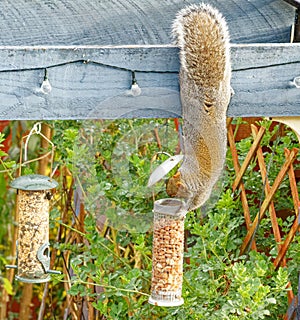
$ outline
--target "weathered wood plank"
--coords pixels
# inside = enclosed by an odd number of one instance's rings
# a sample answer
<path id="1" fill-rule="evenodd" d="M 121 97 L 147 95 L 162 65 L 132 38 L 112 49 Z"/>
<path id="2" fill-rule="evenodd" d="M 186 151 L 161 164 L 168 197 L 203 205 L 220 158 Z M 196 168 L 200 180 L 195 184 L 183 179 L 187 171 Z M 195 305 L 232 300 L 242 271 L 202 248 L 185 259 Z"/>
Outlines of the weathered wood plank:
<path id="1" fill-rule="evenodd" d="M 0 119 L 74 119 L 136 117 L 173 117 L 181 115 L 178 80 L 179 61 L 177 48 L 169 45 L 145 46 L 115 46 L 27 47 L 0 47 Z M 264 44 L 242 45 L 232 45 L 232 58 L 233 70 L 232 87 L 236 91 L 228 110 L 228 116 L 285 116 L 300 115 L 300 89 L 290 86 L 290 82 L 300 74 L 300 44 Z M 136 78 L 143 92 L 138 97 L 128 96 L 127 92 L 131 84 L 132 71 L 136 71 Z M 44 76 L 44 68 L 47 68 L 53 89 L 50 94 L 46 95 L 38 91 Z"/>
<path id="2" fill-rule="evenodd" d="M 129 70 L 163 72 L 178 72 L 178 52 L 177 48 L 171 45 L 125 45 L 123 46 L 34 46 L 0 46 L 0 71 L 11 71 L 23 69 L 29 69 L 48 68 L 73 63 L 92 63 L 114 68 Z"/>
<path id="3" fill-rule="evenodd" d="M 144 44 L 166 44 L 170 42 L 171 24 L 177 12 L 188 4 L 199 3 L 199 0 L 173 1 L 149 0 L 120 0 L 116 1 L 108 0 L 91 0 L 87 1 L 77 0 L 41 0 L 37 1 L 19 0 L 0 1 L 0 45 L 103 45 Z M 294 8 L 281 0 L 209 0 L 208 2 L 220 10 L 228 22 L 232 42 L 240 43 L 289 42 L 290 28 L 294 19 Z"/>
<path id="4" fill-rule="evenodd" d="M 172 45 L 125 45 L 121 46 L 0 46 L 0 72 L 27 69 L 49 68 L 71 63 L 82 62 L 98 63 L 108 67 L 139 71 L 168 72 L 178 72 L 179 67 L 178 54 L 178 49 Z M 297 63 L 299 60 L 299 44 L 282 43 L 274 44 L 265 43 L 263 44 L 231 44 L 232 66 L 233 70 L 247 69 L 272 66 L 273 65 Z"/>

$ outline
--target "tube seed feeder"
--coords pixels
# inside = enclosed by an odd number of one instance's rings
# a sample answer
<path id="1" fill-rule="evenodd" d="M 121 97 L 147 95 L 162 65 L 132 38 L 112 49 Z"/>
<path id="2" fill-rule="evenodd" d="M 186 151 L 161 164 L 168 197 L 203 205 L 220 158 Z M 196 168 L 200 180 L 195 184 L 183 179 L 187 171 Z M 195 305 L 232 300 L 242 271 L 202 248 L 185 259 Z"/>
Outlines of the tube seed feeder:
<path id="1" fill-rule="evenodd" d="M 56 188 L 58 183 L 46 176 L 34 174 L 32 175 L 22 176 L 16 179 L 11 183 L 11 187 L 17 189 L 18 194 L 17 209 L 19 213 L 19 225 L 17 247 L 17 266 L 8 265 L 7 268 L 13 268 L 17 269 L 16 279 L 23 282 L 32 283 L 40 283 L 50 281 L 50 273 L 58 274 L 61 272 L 50 270 L 49 226 L 49 201 L 52 195 L 50 190 Z"/>
<path id="2" fill-rule="evenodd" d="M 183 201 L 172 198 L 168 199 L 163 199 L 155 201 L 154 206 L 153 246 L 152 282 L 151 283 L 151 295 L 148 303 L 159 306 L 179 306 L 184 302 L 181 296 L 183 276 L 183 263 L 184 241 L 184 221 L 187 211 Z"/>

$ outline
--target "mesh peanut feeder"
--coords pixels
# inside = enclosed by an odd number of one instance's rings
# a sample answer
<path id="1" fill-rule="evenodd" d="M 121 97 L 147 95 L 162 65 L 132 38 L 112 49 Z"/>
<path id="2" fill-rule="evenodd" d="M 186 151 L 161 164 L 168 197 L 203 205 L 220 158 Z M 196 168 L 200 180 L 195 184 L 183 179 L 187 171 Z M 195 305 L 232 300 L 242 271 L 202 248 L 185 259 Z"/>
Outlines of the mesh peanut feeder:
<path id="1" fill-rule="evenodd" d="M 49 227 L 49 201 L 51 198 L 51 194 L 50 190 L 58 186 L 58 183 L 46 176 L 40 175 L 29 175 L 23 176 L 16 179 L 11 183 L 11 187 L 17 189 L 18 194 L 17 209 L 19 213 L 19 226 L 17 246 L 17 266 L 6 266 L 9 268 L 16 268 L 17 272 L 16 279 L 23 282 L 32 283 L 38 283 L 50 281 L 50 273 L 60 273 L 50 269 Z"/>
<path id="2" fill-rule="evenodd" d="M 183 202 L 177 199 L 161 199 L 154 203 L 153 251 L 151 293 L 148 303 L 159 306 L 177 306 L 183 304 L 183 298 L 181 297 L 183 273 L 184 232 L 184 221 L 186 213 L 187 212 Z"/>

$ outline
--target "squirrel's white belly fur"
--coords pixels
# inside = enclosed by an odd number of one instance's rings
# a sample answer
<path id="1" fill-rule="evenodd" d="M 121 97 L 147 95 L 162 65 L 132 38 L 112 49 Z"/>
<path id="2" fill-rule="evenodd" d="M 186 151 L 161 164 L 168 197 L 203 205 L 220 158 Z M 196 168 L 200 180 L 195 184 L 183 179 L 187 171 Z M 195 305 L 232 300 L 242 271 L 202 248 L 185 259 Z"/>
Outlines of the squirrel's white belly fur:
<path id="1" fill-rule="evenodd" d="M 229 37 L 227 26 L 225 20 L 217 10 L 206 4 L 202 4 L 198 6 L 193 5 L 181 10 L 178 14 L 173 25 L 173 34 L 180 49 L 180 92 L 183 118 L 184 150 L 184 160 L 179 170 L 180 174 L 180 180 L 177 196 L 185 198 L 191 210 L 201 206 L 209 198 L 212 189 L 222 172 L 226 155 L 227 144 L 226 123 L 226 113 L 231 94 L 230 80 L 231 76 Z"/>

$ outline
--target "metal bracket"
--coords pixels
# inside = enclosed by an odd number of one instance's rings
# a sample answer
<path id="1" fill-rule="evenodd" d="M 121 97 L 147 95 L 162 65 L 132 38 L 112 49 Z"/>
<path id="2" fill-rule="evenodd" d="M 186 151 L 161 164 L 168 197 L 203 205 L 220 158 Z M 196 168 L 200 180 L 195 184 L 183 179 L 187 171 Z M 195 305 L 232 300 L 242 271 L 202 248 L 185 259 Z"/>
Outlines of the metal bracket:
<path id="1" fill-rule="evenodd" d="M 46 274 L 50 267 L 50 246 L 49 242 L 47 242 L 40 246 L 40 247 L 37 252 L 37 258 L 41 263 Z"/>
<path id="2" fill-rule="evenodd" d="M 61 274 L 61 272 L 60 271 L 52 270 L 50 268 L 50 246 L 49 242 L 46 242 L 39 248 L 37 254 L 37 258 L 41 263 L 45 272 L 45 273 L 52 274 Z"/>
<path id="3" fill-rule="evenodd" d="M 284 1 L 297 8 L 300 8 L 300 1 L 298 0 L 284 0 Z"/>
<path id="4" fill-rule="evenodd" d="M 296 8 L 295 15 L 294 24 L 293 22 L 291 33 L 291 42 L 293 43 L 300 42 L 300 0 L 283 0 Z"/>
<path id="5" fill-rule="evenodd" d="M 16 264 L 17 264 L 18 260 L 18 240 L 16 240 Z M 5 265 L 5 268 L 10 269 L 17 269 L 17 265 L 10 265 Z"/>
<path id="6" fill-rule="evenodd" d="M 50 246 L 49 242 L 47 242 L 40 246 L 40 247 L 37 252 L 37 258 L 42 265 L 43 268 L 45 273 L 48 274 L 61 274 L 61 272 L 60 271 L 52 270 L 50 268 Z M 18 269 L 17 265 L 6 265 L 5 267 L 9 269 Z M 18 261 L 18 240 L 16 243 L 17 252 L 17 256 L 16 260 Z M 19 278 L 21 281 L 25 281 L 24 279 L 19 277 Z M 30 280 L 26 278 L 26 282 L 30 282 Z M 37 280 L 32 280 L 32 283 L 35 283 L 36 281 Z M 48 278 L 44 280 L 48 282 Z"/>

